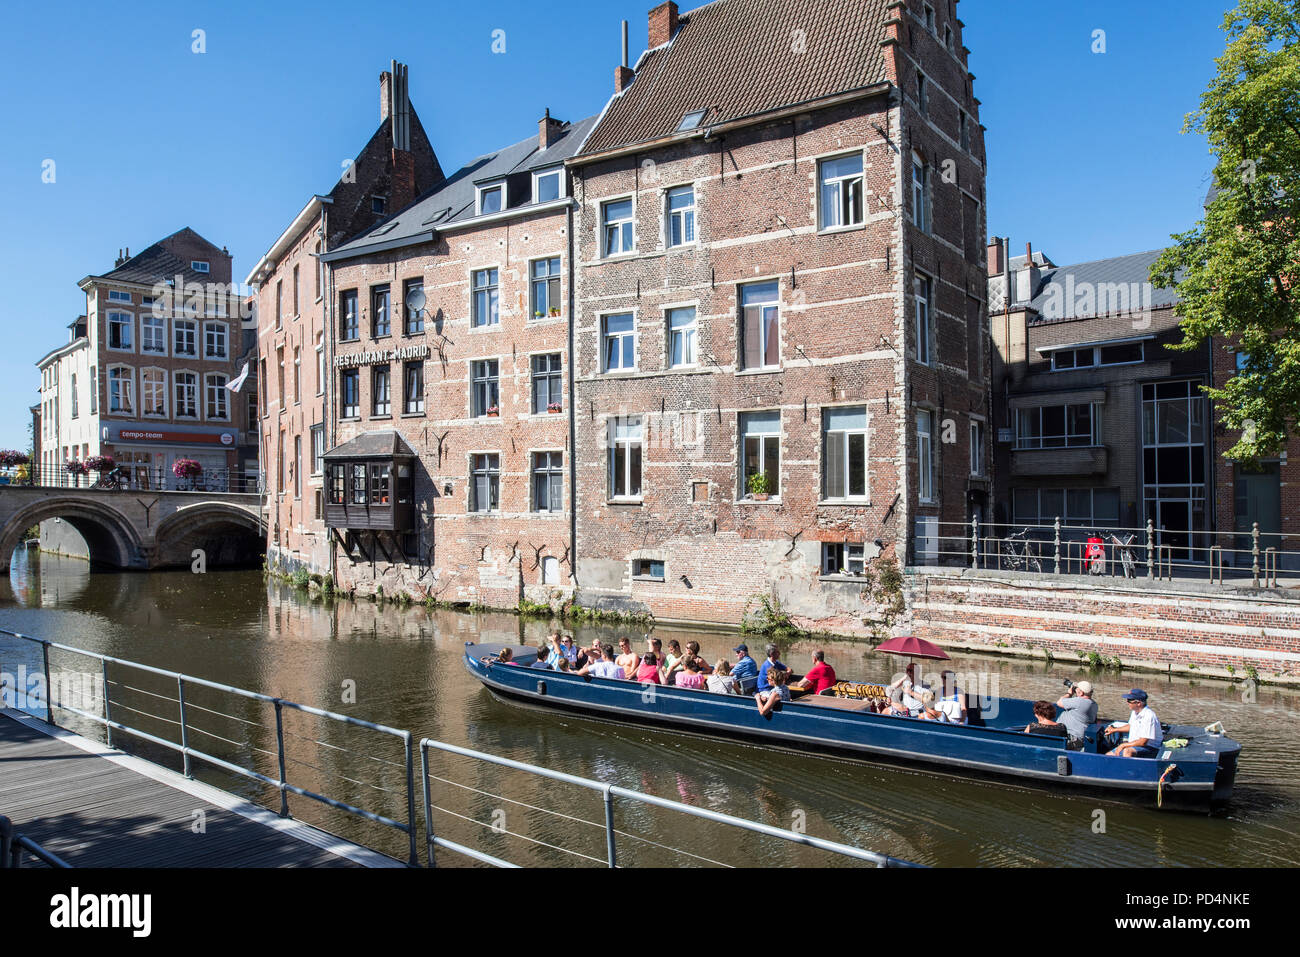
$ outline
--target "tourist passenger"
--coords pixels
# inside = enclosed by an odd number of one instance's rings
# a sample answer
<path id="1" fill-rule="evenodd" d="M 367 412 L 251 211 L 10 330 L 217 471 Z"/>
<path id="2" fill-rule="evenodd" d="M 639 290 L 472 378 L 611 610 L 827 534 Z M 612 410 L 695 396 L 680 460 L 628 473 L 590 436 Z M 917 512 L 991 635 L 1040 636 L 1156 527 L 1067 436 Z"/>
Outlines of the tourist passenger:
<path id="1" fill-rule="evenodd" d="M 816 695 L 836 684 L 837 680 L 834 669 L 825 662 L 825 653 L 821 648 L 812 652 L 812 666 L 809 670 L 800 680 L 789 685 L 791 691 L 800 690 Z"/>
<path id="2" fill-rule="evenodd" d="M 546 670 L 552 670 L 551 665 L 547 662 L 548 654 L 548 650 L 544 644 L 537 649 L 537 659 L 530 667 L 535 669 Z"/>
<path id="3" fill-rule="evenodd" d="M 675 639 L 669 641 L 668 650 L 662 662 L 661 673 L 662 680 L 665 685 L 675 685 L 675 675 L 683 669 L 684 659 L 679 642 Z"/>
<path id="4" fill-rule="evenodd" d="M 711 673 L 713 669 L 701 655 L 701 650 L 699 642 L 693 640 L 686 643 L 686 650 L 688 654 L 696 659 L 700 667 L 701 672 L 707 676 Z"/>
<path id="5" fill-rule="evenodd" d="M 588 663 L 576 673 L 581 674 L 590 674 L 594 677 L 617 679 L 625 679 L 624 670 L 614 661 L 614 650 L 612 645 L 607 644 L 600 648 L 600 658 L 595 657 L 595 650 L 589 657 Z"/>
<path id="6" fill-rule="evenodd" d="M 730 665 L 724 657 L 714 665 L 713 673 L 708 676 L 706 683 L 710 692 L 722 694 L 737 694 L 736 678 L 732 675 Z"/>
<path id="7" fill-rule="evenodd" d="M 511 647 L 504 647 L 499 653 L 497 659 L 499 663 L 513 665 L 517 663 L 513 661 L 513 653 Z"/>
<path id="8" fill-rule="evenodd" d="M 965 696 L 955 683 L 955 673 L 950 670 L 944 670 L 941 675 L 941 688 L 938 698 L 938 709 L 946 715 L 951 723 L 968 724 L 968 717 Z"/>
<path id="9" fill-rule="evenodd" d="M 1155 757 L 1163 740 L 1163 731 L 1157 715 L 1147 706 L 1148 694 L 1141 689 L 1132 689 L 1124 698 L 1130 708 L 1130 721 L 1125 724 L 1112 724 L 1102 731 L 1098 741 L 1098 752 L 1122 757 Z"/>
<path id="10" fill-rule="evenodd" d="M 1072 684 L 1068 693 L 1057 700 L 1057 706 L 1060 710 L 1059 721 L 1066 727 L 1072 749 L 1081 750 L 1085 742 L 1088 730 L 1097 721 L 1097 705 L 1093 697 L 1093 686 L 1086 680 Z"/>
<path id="11" fill-rule="evenodd" d="M 759 708 L 759 714 L 765 717 L 771 714 L 779 701 L 790 701 L 790 693 L 786 685 L 788 670 L 782 665 L 773 665 L 768 670 L 768 690 L 756 692 L 754 696 Z"/>
<path id="12" fill-rule="evenodd" d="M 929 690 L 922 692 L 920 713 L 916 716 L 923 720 L 930 720 L 945 723 L 949 722 L 947 714 L 937 709 L 936 704 L 937 700 L 934 692 Z"/>
<path id="13" fill-rule="evenodd" d="M 1041 700 L 1034 702 L 1032 706 L 1036 721 L 1024 729 L 1026 733 L 1034 733 L 1068 737 L 1068 730 L 1064 724 L 1055 720 L 1056 710 L 1054 705 L 1048 701 Z"/>
<path id="14" fill-rule="evenodd" d="M 635 680 L 642 683 L 648 683 L 661 684 L 658 659 L 654 652 L 647 652 L 642 658 L 635 675 Z"/>
<path id="15" fill-rule="evenodd" d="M 697 659 L 692 656 L 682 658 L 683 668 L 676 673 L 676 686 L 697 690 L 704 690 L 706 683 L 706 678 L 700 670 Z"/>
<path id="16" fill-rule="evenodd" d="M 737 655 L 737 661 L 732 667 L 731 673 L 737 684 L 738 689 L 743 693 L 756 683 L 758 676 L 758 666 L 749 654 L 749 650 L 746 644 L 742 643 L 734 648 L 733 652 Z"/>
<path id="17" fill-rule="evenodd" d="M 624 670 L 624 677 L 629 680 L 634 678 L 640 662 L 639 656 L 632 649 L 631 639 L 624 637 L 619 640 L 620 653 L 615 660 L 618 665 Z"/>
<path id="18" fill-rule="evenodd" d="M 882 713 L 898 716 L 912 717 L 912 711 L 904 705 L 904 694 L 901 688 L 896 686 L 889 687 L 889 698 L 886 706 Z"/>
<path id="19" fill-rule="evenodd" d="M 762 692 L 770 689 L 768 678 L 768 674 L 771 668 L 776 666 L 785 671 L 790 670 L 779 659 L 779 648 L 774 644 L 769 643 L 766 647 L 766 656 L 765 660 L 758 670 L 758 676 L 757 691 Z"/>
<path id="20" fill-rule="evenodd" d="M 915 666 L 914 662 L 909 662 L 902 676 L 893 682 L 889 687 L 901 689 L 902 695 L 902 704 L 908 711 L 914 715 L 920 710 L 921 706 L 920 694 L 929 688 L 922 683 L 917 682 L 915 676 Z"/>
<path id="21" fill-rule="evenodd" d="M 560 651 L 569 662 L 571 666 L 576 664 L 578 653 L 578 649 L 574 641 L 573 636 L 565 634 L 561 637 Z"/>

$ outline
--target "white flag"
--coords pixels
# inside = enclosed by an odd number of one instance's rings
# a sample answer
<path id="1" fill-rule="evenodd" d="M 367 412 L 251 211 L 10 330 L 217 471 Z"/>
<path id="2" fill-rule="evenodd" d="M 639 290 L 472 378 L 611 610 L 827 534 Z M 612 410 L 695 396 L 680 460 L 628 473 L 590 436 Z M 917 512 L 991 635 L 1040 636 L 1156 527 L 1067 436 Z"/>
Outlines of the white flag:
<path id="1" fill-rule="evenodd" d="M 245 362 L 242 370 L 239 376 L 227 384 L 226 388 L 233 392 L 238 392 L 247 378 L 250 372 L 250 362 Z"/>

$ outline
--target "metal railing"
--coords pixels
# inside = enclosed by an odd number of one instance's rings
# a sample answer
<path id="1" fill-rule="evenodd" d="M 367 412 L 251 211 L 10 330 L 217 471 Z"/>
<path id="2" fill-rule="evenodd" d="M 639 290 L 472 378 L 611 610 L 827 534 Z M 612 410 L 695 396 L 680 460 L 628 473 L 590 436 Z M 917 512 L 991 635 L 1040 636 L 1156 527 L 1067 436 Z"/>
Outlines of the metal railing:
<path id="1" fill-rule="evenodd" d="M 1153 522 L 1138 528 L 1103 526 L 1057 520 L 1050 524 L 963 523 L 935 522 L 935 535 L 917 540 L 914 557 L 916 565 L 954 566 L 1037 575 L 1082 575 L 1168 581 L 1208 580 L 1211 584 L 1260 587 L 1280 587 L 1280 578 L 1289 572 L 1300 578 L 1300 536 L 1261 531 L 1257 522 L 1245 532 L 1157 528 Z"/>
<path id="2" fill-rule="evenodd" d="M 403 833 L 408 836 L 410 865 L 418 865 L 414 788 L 414 751 L 412 733 L 271 696 L 50 641 L 0 629 L 0 634 L 41 645 L 45 686 L 44 703 L 47 722 L 56 726 L 55 709 L 71 713 L 102 726 L 105 730 L 106 743 L 113 747 L 113 730 L 127 734 L 182 755 L 184 776 L 193 777 L 192 760 L 197 759 L 228 772 L 276 789 L 280 798 L 279 817 L 290 817 L 288 798 L 291 793 Z M 395 737 L 403 743 L 405 756 L 406 822 L 400 821 L 293 784 L 287 779 L 284 716 L 286 709 Z M 207 688 L 274 707 L 275 721 L 277 777 L 272 777 L 193 747 L 190 743 L 190 731 L 197 730 L 187 716 L 186 686 Z M 176 703 L 180 739 L 178 743 L 129 725 L 111 716 L 108 666 L 115 666 L 175 680 L 177 693 Z M 70 653 L 99 661 L 103 677 L 103 716 L 54 700 L 50 658 L 51 649 Z M 166 716 L 147 716 L 166 721 Z"/>
<path id="3" fill-rule="evenodd" d="M 497 867 L 517 867 L 510 862 L 437 836 L 433 822 L 433 806 L 430 786 L 429 753 L 431 749 L 461 756 L 549 779 L 563 782 L 601 793 L 604 807 L 604 821 L 607 867 L 617 867 L 616 829 L 614 821 L 615 799 L 619 798 L 666 809 L 843 856 L 873 864 L 878 867 L 917 867 L 913 863 L 847 845 L 693 806 L 613 785 L 425 738 L 420 743 L 427 863 L 431 867 L 436 866 L 434 848 L 439 847 Z"/>
<path id="4" fill-rule="evenodd" d="M 37 859 L 52 867 L 62 869 L 71 869 L 72 865 L 25 836 L 17 833 L 12 822 L 7 816 L 0 815 L 0 869 L 9 868 L 20 869 L 22 862 L 22 852 L 26 851 Z"/>
<path id="5" fill-rule="evenodd" d="M 48 722 L 57 726 L 56 708 L 103 726 L 106 742 L 112 747 L 114 732 L 130 735 L 181 755 L 185 777 L 193 777 L 193 759 L 277 790 L 280 798 L 279 816 L 288 817 L 290 793 L 405 834 L 408 846 L 408 864 L 418 867 L 413 735 L 405 731 L 219 683 L 2 629 L 0 634 L 39 646 L 45 691 L 41 704 Z M 403 822 L 293 784 L 287 779 L 287 763 L 312 765 L 287 757 L 285 743 L 284 713 L 287 709 L 400 739 L 405 755 L 402 793 L 405 799 L 407 819 Z M 435 750 L 571 784 L 603 794 L 608 867 L 616 866 L 615 798 L 654 806 L 883 867 L 919 865 L 848 845 L 776 827 L 438 741 L 426 738 L 419 741 L 427 864 L 433 867 L 435 846 L 484 863 L 510 868 L 517 865 L 437 835 L 434 828 L 428 752 Z M 218 735 L 190 721 L 189 710 L 223 714 L 186 699 L 186 688 L 204 688 L 275 707 L 276 751 L 263 753 L 275 759 L 278 770 L 275 778 L 196 748 L 190 743 L 191 734 Z M 102 715 L 55 700 L 50 661 L 51 651 L 65 652 L 99 661 L 103 686 Z M 151 714 L 121 700 L 112 701 L 109 665 L 175 681 L 176 698 L 164 698 L 177 706 L 174 717 Z M 176 725 L 179 743 L 128 724 L 121 716 L 123 710 Z M 165 697 L 134 686 L 131 690 L 153 698 Z M 34 852 L 48 853 L 28 842 L 22 846 Z M 54 866 L 68 866 L 49 855 Z"/>
<path id="6" fill-rule="evenodd" d="M 260 475 L 251 475 L 232 468 L 210 469 L 193 478 L 178 478 L 169 467 L 144 466 L 122 463 L 111 470 L 100 472 L 71 472 L 63 467 L 27 466 L 21 471 L 15 470 L 0 474 L 0 486 L 55 488 L 59 489 L 206 492 L 261 494 L 264 483 Z"/>

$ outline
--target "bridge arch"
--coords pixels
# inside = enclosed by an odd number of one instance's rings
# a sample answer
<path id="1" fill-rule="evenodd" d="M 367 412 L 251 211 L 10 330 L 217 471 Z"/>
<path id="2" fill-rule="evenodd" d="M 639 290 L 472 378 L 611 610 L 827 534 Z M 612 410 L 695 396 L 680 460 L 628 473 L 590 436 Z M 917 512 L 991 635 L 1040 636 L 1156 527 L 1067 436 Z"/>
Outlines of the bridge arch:
<path id="1" fill-rule="evenodd" d="M 56 494 L 41 499 L 18 510 L 0 528 L 0 571 L 8 569 L 14 550 L 21 545 L 29 528 L 42 522 L 56 518 L 67 522 L 81 535 L 87 546 L 91 563 L 120 568 L 141 568 L 147 565 L 145 550 L 136 529 L 128 518 L 106 501 L 99 502 L 80 497 L 63 496 Z"/>
<path id="2" fill-rule="evenodd" d="M 264 556 L 266 527 L 259 511 L 226 502 L 203 502 L 181 508 L 161 520 L 155 530 L 155 566 L 191 565 L 193 551 L 200 548 L 205 554 L 207 564 L 212 566 L 246 564 L 258 561 Z"/>

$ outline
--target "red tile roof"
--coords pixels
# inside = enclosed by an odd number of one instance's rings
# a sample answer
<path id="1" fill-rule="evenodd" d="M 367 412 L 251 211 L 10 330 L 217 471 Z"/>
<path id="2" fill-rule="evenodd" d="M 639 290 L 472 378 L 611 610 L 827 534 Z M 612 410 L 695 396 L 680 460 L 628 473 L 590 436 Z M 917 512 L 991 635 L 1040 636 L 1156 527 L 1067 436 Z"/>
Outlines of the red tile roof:
<path id="1" fill-rule="evenodd" d="M 681 17 L 679 30 L 671 43 L 644 53 L 631 86 L 613 99 L 579 155 L 586 156 L 673 135 L 686 114 L 708 108 L 700 129 L 881 84 L 888 79 L 881 41 L 885 39 L 888 0 L 716 0 Z"/>

